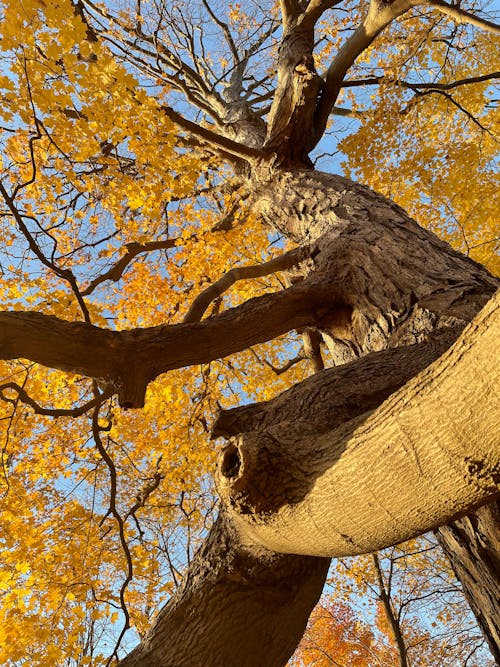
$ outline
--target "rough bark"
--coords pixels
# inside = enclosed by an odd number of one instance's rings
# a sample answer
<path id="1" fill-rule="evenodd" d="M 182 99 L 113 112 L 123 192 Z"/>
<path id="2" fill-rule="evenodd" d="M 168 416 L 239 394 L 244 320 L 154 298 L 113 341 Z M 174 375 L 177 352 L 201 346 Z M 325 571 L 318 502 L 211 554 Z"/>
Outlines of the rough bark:
<path id="1" fill-rule="evenodd" d="M 340 364 L 356 355 L 381 346 L 415 342 L 426 337 L 432 328 L 451 325 L 455 316 L 462 323 L 468 320 L 482 303 L 481 291 L 486 287 L 484 294 L 490 293 L 481 278 L 476 282 L 477 273 L 472 262 L 464 258 L 455 263 L 442 243 L 438 249 L 431 239 L 420 238 L 421 244 L 417 250 L 408 236 L 403 239 L 401 226 L 395 224 L 393 231 L 398 240 L 388 253 L 388 246 L 383 246 L 378 230 L 384 227 L 376 225 L 377 229 L 373 236 L 373 248 L 364 247 L 365 258 L 352 247 L 347 249 L 344 267 L 340 265 L 339 280 L 343 283 L 348 265 L 359 274 L 349 284 L 355 286 L 372 301 L 372 307 L 365 307 L 365 322 L 370 328 L 364 340 L 353 341 L 353 336 L 338 336 L 337 332 L 323 330 L 323 335 L 333 356 Z M 283 175 L 278 188 L 267 190 L 263 187 L 263 195 L 258 204 L 265 220 L 298 242 L 310 241 L 331 229 L 342 227 L 342 219 L 357 217 L 361 225 L 383 216 L 390 221 L 396 210 L 400 221 L 407 217 L 395 204 L 384 202 L 375 194 L 357 196 L 363 186 L 354 186 L 335 176 L 331 179 L 320 174 L 304 174 L 299 188 L 295 173 Z M 493 601 L 500 599 L 500 570 L 498 566 L 498 543 L 491 539 L 486 542 L 478 528 L 483 522 L 480 515 L 473 514 L 456 523 L 455 527 L 466 523 L 469 530 L 461 529 L 462 550 L 446 549 L 451 563 L 463 585 L 479 624 L 495 656 L 499 655 L 498 627 L 500 623 L 500 611 Z M 379 310 L 373 297 L 377 289 L 383 293 L 390 283 L 378 269 L 375 257 L 378 253 L 388 264 L 389 271 L 399 282 L 398 286 L 410 301 L 407 309 L 401 308 L 399 322 L 392 333 L 393 322 L 384 313 L 384 308 Z M 472 570 L 473 557 L 465 568 L 461 555 L 465 551 L 476 556 L 481 552 L 481 562 L 475 576 L 479 582 L 483 572 L 483 585 L 471 585 L 466 569 Z M 391 306 L 398 301 L 392 295 L 385 313 L 395 313 Z M 486 590 L 494 591 L 488 604 Z M 413 261 L 418 255 L 420 267 Z M 498 524 L 489 533 L 498 532 Z"/>
<path id="2" fill-rule="evenodd" d="M 439 528 L 436 533 L 438 540 L 448 557 L 457 577 L 460 581 L 465 595 L 478 622 L 496 663 L 500 665 L 500 501 L 496 501 L 449 525 Z"/>
<path id="3" fill-rule="evenodd" d="M 124 667 L 280 667 L 286 663 L 302 636 L 309 615 L 320 596 L 329 566 L 329 559 L 279 554 L 242 545 L 232 523 L 222 514 L 217 521 L 205 543 L 193 560 L 180 590 L 162 610 L 151 629 L 138 647 L 119 664 Z"/>

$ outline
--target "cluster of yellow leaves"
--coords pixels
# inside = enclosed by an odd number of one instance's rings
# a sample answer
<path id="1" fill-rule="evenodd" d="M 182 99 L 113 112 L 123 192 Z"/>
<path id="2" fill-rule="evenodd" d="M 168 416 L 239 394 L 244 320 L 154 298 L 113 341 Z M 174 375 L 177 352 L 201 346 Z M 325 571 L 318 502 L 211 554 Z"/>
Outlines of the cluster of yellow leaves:
<path id="1" fill-rule="evenodd" d="M 236 264 L 251 264 L 268 257 L 269 240 L 265 231 L 241 211 L 234 229 L 223 234 L 212 231 L 221 214 L 206 202 L 187 197 L 193 189 L 210 185 L 200 174 L 205 167 L 196 153 L 177 148 L 177 133 L 161 109 L 160 98 L 150 95 L 101 42 L 95 43 L 69 1 L 16 3 L 4 2 L 0 55 L 6 75 L 1 80 L 3 105 L 0 114 L 5 127 L 0 134 L 2 183 L 11 190 L 22 183 L 15 202 L 37 244 L 51 263 L 72 270 L 82 288 L 122 258 L 127 243 L 179 238 L 176 248 L 138 256 L 118 283 L 104 283 L 85 301 L 94 325 L 121 328 L 180 322 L 196 294 Z M 30 407 L 1 401 L 0 405 L 1 487 L 0 551 L 6 555 L 0 568 L 0 663 L 12 666 L 25 660 L 35 667 L 104 665 L 125 622 L 120 597 L 129 566 L 115 518 L 110 513 L 111 476 L 92 439 L 91 416 L 55 419 L 36 415 Z M 100 421 L 110 420 L 110 430 L 102 433 L 102 442 L 114 464 L 118 479 L 114 504 L 122 518 L 134 575 L 123 593 L 132 628 L 140 634 L 150 625 L 152 616 L 173 590 L 204 529 L 209 524 L 214 501 L 208 475 L 216 454 L 205 429 L 219 407 L 239 403 L 242 390 L 252 398 L 267 398 L 305 371 L 299 365 L 272 387 L 276 374 L 258 358 L 264 357 L 278 366 L 291 354 L 282 340 L 230 360 L 168 373 L 150 385 L 144 411 L 122 412 L 113 400 L 104 406 Z M 27 243 L 11 215 L 1 217 L 0 236 L 3 251 L 0 296 L 3 309 L 34 309 L 72 321 L 83 318 L 78 302 L 67 281 L 27 253 Z M 40 405 L 67 409 L 92 399 L 91 382 L 22 362 L 1 362 L 0 383 L 15 381 Z M 262 280 L 237 283 L 221 304 L 221 309 L 280 286 L 277 282 Z M 162 480 L 133 515 L 129 513 L 159 474 Z M 231 207 L 230 195 L 223 195 L 222 204 Z M 6 390 L 6 397 L 16 400 L 16 391 Z"/>
<path id="2" fill-rule="evenodd" d="M 490 81 L 477 82 L 441 91 L 422 88 L 419 95 L 407 89 L 402 82 L 433 82 L 446 84 L 495 71 L 499 56 L 500 41 L 489 33 L 477 31 L 472 35 L 470 25 L 456 28 L 461 37 L 449 46 L 450 22 L 431 12 L 427 17 L 409 18 L 380 37 L 364 56 L 364 61 L 385 77 L 382 84 L 373 89 L 373 95 L 356 96 L 357 109 L 363 109 L 359 129 L 342 141 L 341 146 L 347 156 L 345 167 L 348 173 L 395 200 L 424 226 L 431 229 L 459 250 L 485 265 L 494 273 L 500 273 L 498 230 L 498 193 L 500 184 L 497 166 L 499 124 Z"/>

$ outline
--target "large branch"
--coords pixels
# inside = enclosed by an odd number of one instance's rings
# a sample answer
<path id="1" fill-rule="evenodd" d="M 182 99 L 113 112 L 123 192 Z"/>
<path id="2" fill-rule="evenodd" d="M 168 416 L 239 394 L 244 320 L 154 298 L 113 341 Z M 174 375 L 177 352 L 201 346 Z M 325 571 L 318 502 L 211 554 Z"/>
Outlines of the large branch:
<path id="1" fill-rule="evenodd" d="M 200 321 L 209 305 L 218 298 L 239 280 L 247 280 L 267 276 L 273 273 L 285 270 L 290 268 L 307 258 L 309 251 L 307 248 L 298 248 L 283 254 L 266 262 L 254 265 L 239 267 L 234 267 L 224 274 L 219 280 L 212 284 L 196 297 L 183 320 L 186 323 Z"/>
<path id="2" fill-rule="evenodd" d="M 365 51 L 382 31 L 395 19 L 405 13 L 412 7 L 423 5 L 431 7 L 447 15 L 459 23 L 467 23 L 486 30 L 495 34 L 500 34 L 500 26 L 492 22 L 440 0 L 396 0 L 382 3 L 375 0 L 371 0 L 368 12 L 362 23 L 342 46 L 328 68 L 325 78 L 325 83 L 318 104 L 315 116 L 315 133 L 313 145 L 317 144 L 323 135 L 330 115 L 341 90 L 345 86 L 344 79 L 347 72 L 361 53 Z"/>
<path id="3" fill-rule="evenodd" d="M 500 290 L 489 302 L 450 350 L 391 397 L 373 413 L 368 412 L 331 431 L 319 435 L 314 427 L 292 420 L 267 429 L 243 434 L 228 445 L 220 461 L 219 487 L 222 499 L 233 511 L 233 518 L 247 539 L 274 551 L 322 556 L 339 556 L 374 551 L 410 538 L 444 524 L 500 493 L 499 367 L 494 353 L 500 332 Z"/>
<path id="4" fill-rule="evenodd" d="M 265 157 L 265 153 L 258 149 L 247 146 L 217 133 L 186 118 L 170 107 L 162 105 L 162 109 L 166 116 L 181 128 L 198 139 L 222 154 L 229 157 L 231 156 L 249 161 L 256 161 Z"/>
<path id="5" fill-rule="evenodd" d="M 460 334 L 460 329 L 445 329 L 432 333 L 425 342 L 376 352 L 346 364 L 329 368 L 311 376 L 270 400 L 260 403 L 246 404 L 220 412 L 212 428 L 212 437 L 229 438 L 245 432 L 266 430 L 282 422 L 289 424 L 295 421 L 305 424 L 319 434 L 333 430 L 343 423 L 378 407 L 383 401 L 417 374 L 428 366 L 447 350 Z"/>
<path id="6" fill-rule="evenodd" d="M 202 322 L 168 325 L 123 331 L 113 331 L 96 327 L 84 322 L 70 322 L 32 311 L 0 312 L 0 359 L 25 358 L 52 368 L 73 372 L 108 382 L 118 389 L 120 402 L 123 407 L 143 407 L 147 384 L 160 374 L 176 368 L 203 363 L 226 356 L 271 339 L 296 328 L 315 324 L 318 317 L 334 307 L 335 300 L 333 288 L 309 281 L 283 291 L 252 299 L 237 307 Z"/>

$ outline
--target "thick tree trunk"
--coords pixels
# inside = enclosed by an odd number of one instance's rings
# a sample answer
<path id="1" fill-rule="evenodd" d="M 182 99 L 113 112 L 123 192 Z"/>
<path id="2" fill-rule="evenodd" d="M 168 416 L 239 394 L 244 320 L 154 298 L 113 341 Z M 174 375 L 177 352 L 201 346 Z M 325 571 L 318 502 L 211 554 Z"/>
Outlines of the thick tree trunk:
<path id="1" fill-rule="evenodd" d="M 121 667 L 283 667 L 303 635 L 308 618 L 322 591 L 329 565 L 330 559 L 277 554 L 255 546 L 251 547 L 242 544 L 230 520 L 222 513 L 204 544 L 191 563 L 189 572 L 179 592 L 162 610 L 148 634 L 138 647 L 120 663 Z"/>
<path id="2" fill-rule="evenodd" d="M 436 531 L 438 540 L 448 557 L 456 574 L 462 585 L 465 596 L 469 603 L 497 664 L 500 665 L 500 501 L 494 501 L 475 512 L 446 526 L 442 527 Z"/>
<path id="3" fill-rule="evenodd" d="M 334 365 L 352 357 L 354 366 L 325 371 L 283 400 L 284 414 L 255 428 L 244 423 L 243 411 L 226 431 L 240 435 L 223 450 L 218 476 L 225 514 L 195 562 L 179 595 L 167 605 L 151 632 L 123 664 L 136 666 L 199 665 L 205 667 L 283 665 L 291 654 L 319 592 L 326 568 L 323 557 L 372 551 L 435 528 L 493 497 L 500 489 L 497 419 L 487 404 L 493 405 L 499 373 L 491 353 L 498 320 L 497 300 L 492 300 L 451 349 L 407 385 L 400 387 L 440 354 L 488 301 L 499 284 L 484 268 L 459 254 L 411 220 L 398 206 L 364 187 L 343 178 L 302 169 L 279 171 L 268 165 L 255 170 L 253 208 L 264 222 L 307 249 L 288 290 L 260 297 L 205 321 L 113 333 L 84 323 L 71 323 L 34 313 L 0 313 L 0 354 L 2 358 L 21 357 L 106 380 L 119 389 L 122 406 L 141 407 L 147 384 L 161 372 L 225 356 L 299 327 L 315 327 L 327 342 Z M 319 376 L 326 377 L 320 402 L 311 385 L 323 383 Z M 313 410 L 313 403 L 322 404 L 323 412 Z"/>

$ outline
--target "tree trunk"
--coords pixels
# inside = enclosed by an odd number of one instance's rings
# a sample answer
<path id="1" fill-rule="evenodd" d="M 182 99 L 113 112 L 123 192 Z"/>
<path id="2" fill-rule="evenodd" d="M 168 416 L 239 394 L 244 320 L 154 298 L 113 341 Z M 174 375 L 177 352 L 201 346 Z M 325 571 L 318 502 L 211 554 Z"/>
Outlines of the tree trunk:
<path id="1" fill-rule="evenodd" d="M 461 255 L 416 224 L 399 207 L 366 188 L 339 177 L 306 170 L 273 172 L 262 170 L 254 175 L 253 209 L 265 223 L 309 250 L 293 277 L 305 294 L 314 295 L 309 314 L 300 317 L 323 334 L 336 363 L 352 358 L 350 365 L 322 371 L 270 402 L 223 412 L 214 428 L 215 435 L 235 436 L 220 454 L 218 484 L 225 512 L 194 564 L 180 593 L 164 608 L 151 632 L 123 663 L 123 667 L 196 664 L 206 667 L 285 665 L 300 636 L 326 572 L 326 557 L 372 551 L 438 526 L 499 492 L 498 428 L 493 412 L 483 416 L 483 402 L 491 399 L 496 376 L 490 352 L 498 310 L 490 303 L 452 349 L 408 384 L 403 384 L 439 356 L 490 298 L 499 283 L 482 267 Z M 296 587 L 290 590 L 289 567 L 300 569 Z"/>
<path id="2" fill-rule="evenodd" d="M 500 665 L 500 501 L 494 501 L 475 512 L 446 526 L 439 528 L 436 532 L 438 540 L 449 559 L 456 575 L 462 585 L 465 596 L 469 603 L 497 664 Z"/>
<path id="3" fill-rule="evenodd" d="M 320 558 L 277 554 L 255 546 L 249 547 L 242 544 L 230 520 L 222 512 L 204 544 L 191 563 L 189 572 L 180 589 L 159 614 L 153 626 L 139 646 L 120 663 L 121 667 L 280 667 L 286 664 L 301 638 L 310 613 L 321 595 L 330 562 L 329 558 Z"/>
<path id="4" fill-rule="evenodd" d="M 266 222 L 299 243 L 310 243 L 333 229 L 341 230 L 349 219 L 348 233 L 351 237 L 343 258 L 336 267 L 337 280 L 355 287 L 355 292 L 344 299 L 354 307 L 350 327 L 321 331 L 336 364 L 384 346 L 414 343 L 427 336 L 431 330 L 456 324 L 463 325 L 482 304 L 481 286 L 468 283 L 479 275 L 470 260 L 452 253 L 428 234 L 426 239 L 414 230 L 419 248 L 412 249 L 413 238 L 403 236 L 403 228 L 410 230 L 413 224 L 399 207 L 363 187 L 336 176 L 295 171 L 282 175 L 269 191 L 265 190 L 257 206 Z M 494 503 L 437 531 L 440 543 L 446 552 L 496 661 L 500 664 L 500 522 L 498 504 Z M 365 227 L 372 222 L 372 229 L 366 234 L 373 246 L 356 253 L 352 230 L 356 220 Z M 391 225 L 391 234 L 394 246 L 388 251 L 389 246 L 382 243 L 384 223 L 398 218 L 396 227 Z M 396 288 L 390 299 L 391 309 L 378 304 L 377 288 L 386 296 L 388 285 Z M 365 329 L 361 334 L 355 330 L 354 314 L 360 308 Z M 411 300 L 406 312 L 399 304 L 393 317 L 398 292 Z M 380 270 L 377 258 L 387 263 L 389 276 Z M 370 301 L 358 308 L 362 298 Z M 438 283 L 437 290 L 431 286 L 435 279 Z M 422 262 L 418 267 L 416 257 Z M 359 276 L 352 276 L 357 269 Z"/>

